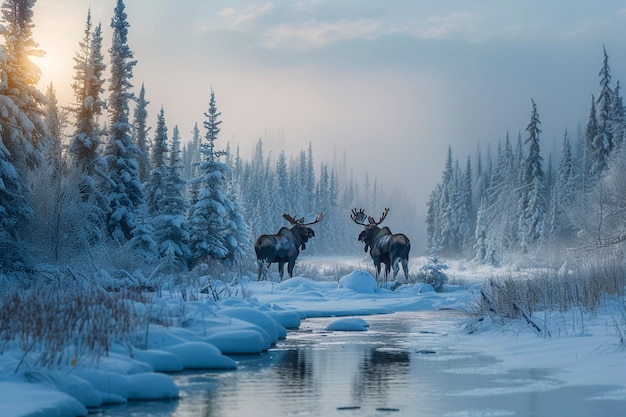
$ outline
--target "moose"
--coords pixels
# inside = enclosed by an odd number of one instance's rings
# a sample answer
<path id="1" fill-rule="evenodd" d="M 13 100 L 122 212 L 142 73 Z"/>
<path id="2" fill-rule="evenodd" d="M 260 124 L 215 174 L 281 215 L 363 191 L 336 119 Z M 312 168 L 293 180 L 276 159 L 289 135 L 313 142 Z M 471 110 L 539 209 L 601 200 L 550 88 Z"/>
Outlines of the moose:
<path id="1" fill-rule="evenodd" d="M 277 234 L 269 235 L 265 234 L 258 237 L 254 244 L 257 260 L 259 267 L 258 280 L 266 276 L 271 263 L 277 263 L 281 282 L 284 274 L 284 264 L 287 263 L 288 278 L 292 278 L 295 262 L 299 254 L 300 250 L 304 250 L 309 239 L 315 236 L 314 231 L 309 226 L 322 220 L 324 214 L 318 213 L 314 221 L 306 223 L 304 217 L 297 219 L 288 214 L 283 213 L 282 217 L 291 223 L 292 228 L 282 227 Z"/>
<path id="2" fill-rule="evenodd" d="M 382 228 L 378 227 L 384 220 L 389 212 L 389 208 L 385 208 L 382 215 L 377 222 L 373 217 L 366 215 L 363 209 L 358 210 L 352 209 L 351 219 L 357 224 L 364 226 L 364 230 L 358 235 L 358 241 L 365 243 L 365 252 L 370 251 L 370 255 L 373 260 L 376 270 L 376 280 L 380 276 L 381 263 L 385 265 L 385 282 L 392 267 L 394 280 L 399 272 L 399 264 L 401 263 L 405 279 L 408 280 L 408 263 L 410 248 L 410 240 L 405 234 L 392 234 L 391 230 L 386 226 Z"/>

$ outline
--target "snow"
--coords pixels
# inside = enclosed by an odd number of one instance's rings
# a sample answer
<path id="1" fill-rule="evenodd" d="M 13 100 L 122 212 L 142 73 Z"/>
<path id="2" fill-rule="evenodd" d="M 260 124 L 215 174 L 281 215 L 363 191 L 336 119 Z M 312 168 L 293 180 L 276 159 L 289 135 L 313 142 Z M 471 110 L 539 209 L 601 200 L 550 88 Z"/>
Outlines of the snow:
<path id="1" fill-rule="evenodd" d="M 367 315 L 408 311 L 447 309 L 464 309 L 473 301 L 482 281 L 499 273 L 491 267 L 472 267 L 459 263 L 446 270 L 451 282 L 440 293 L 424 283 L 402 284 L 393 290 L 379 287 L 369 272 L 357 269 L 337 279 L 298 276 L 281 282 L 267 281 L 256 282 L 242 276 L 240 283 L 248 296 L 214 301 L 208 298 L 184 302 L 173 293 L 164 292 L 161 299 L 156 300 L 165 313 L 176 317 L 176 325 L 164 326 L 153 324 L 145 335 L 145 350 L 122 345 L 113 345 L 108 356 L 96 363 L 80 362 L 70 369 L 63 368 L 54 370 L 25 366 L 15 373 L 22 352 L 8 346 L 0 357 L 0 415 L 4 417 L 43 416 L 85 416 L 89 408 L 137 400 L 173 399 L 178 397 L 179 391 L 170 373 L 194 369 L 220 370 L 237 368 L 236 355 L 262 353 L 289 336 L 287 329 L 298 329 L 303 320 L 313 317 L 334 317 L 326 331 L 368 331 Z M 494 366 L 499 369 L 457 369 L 450 372 L 495 372 L 527 366 L 559 370 L 559 379 L 570 385 L 612 385 L 618 388 L 604 394 L 604 398 L 626 400 L 626 355 L 615 331 L 614 315 L 604 310 L 586 319 L 582 331 L 560 331 L 554 325 L 551 338 L 538 336 L 521 321 L 503 326 L 488 326 L 476 334 L 468 334 L 460 325 L 450 343 L 471 350 L 479 351 L 500 359 Z M 489 395 L 489 392 L 468 391 L 459 395 Z"/>
<path id="2" fill-rule="evenodd" d="M 353 318 L 345 318 L 336 320 L 329 324 L 326 328 L 326 330 L 331 331 L 367 331 L 369 324 L 362 318 L 355 317 Z"/>

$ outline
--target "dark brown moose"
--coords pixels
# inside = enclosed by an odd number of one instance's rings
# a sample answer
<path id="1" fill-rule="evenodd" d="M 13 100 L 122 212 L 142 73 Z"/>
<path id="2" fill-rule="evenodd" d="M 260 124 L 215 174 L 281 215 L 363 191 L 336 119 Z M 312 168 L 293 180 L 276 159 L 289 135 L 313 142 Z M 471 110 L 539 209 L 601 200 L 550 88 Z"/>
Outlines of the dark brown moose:
<path id="1" fill-rule="evenodd" d="M 309 226 L 322 220 L 324 214 L 318 213 L 314 221 L 307 223 L 304 222 L 304 217 L 297 219 L 288 214 L 283 213 L 283 217 L 292 224 L 292 228 L 282 227 L 277 234 L 269 235 L 265 234 L 258 237 L 254 244 L 257 260 L 259 266 L 258 279 L 266 278 L 271 263 L 277 263 L 281 282 L 284 274 L 284 264 L 287 263 L 288 278 L 292 278 L 293 271 L 295 263 L 300 251 L 305 249 L 305 245 L 309 239 L 315 236 L 314 231 Z"/>
<path id="2" fill-rule="evenodd" d="M 385 282 L 392 267 L 394 281 L 399 271 L 399 266 L 401 263 L 405 278 L 408 282 L 408 264 L 410 248 L 410 240 L 405 234 L 393 234 L 388 227 L 378 227 L 379 224 L 383 222 L 389 212 L 389 208 L 385 208 L 383 213 L 378 222 L 372 217 L 365 214 L 363 209 L 358 210 L 352 209 L 351 217 L 354 222 L 365 227 L 358 237 L 358 241 L 365 243 L 365 252 L 370 251 L 370 255 L 373 260 L 376 270 L 376 279 L 380 276 L 381 263 L 385 265 Z"/>

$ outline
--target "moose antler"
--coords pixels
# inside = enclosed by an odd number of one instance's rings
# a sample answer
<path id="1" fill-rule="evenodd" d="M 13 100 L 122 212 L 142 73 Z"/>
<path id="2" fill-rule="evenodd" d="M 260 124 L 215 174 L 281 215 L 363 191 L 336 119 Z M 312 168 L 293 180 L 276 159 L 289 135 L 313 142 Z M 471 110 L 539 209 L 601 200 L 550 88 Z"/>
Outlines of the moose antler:
<path id="1" fill-rule="evenodd" d="M 360 225 L 366 226 L 370 225 L 375 226 L 383 222 L 389 212 L 389 208 L 385 208 L 382 215 L 377 222 L 373 217 L 366 214 L 362 208 L 357 213 L 356 209 L 352 209 L 351 217 L 354 222 Z M 367 219 L 367 223 L 365 222 Z"/>
<path id="2" fill-rule="evenodd" d="M 353 208 L 352 211 L 351 217 L 353 221 L 357 224 L 362 225 L 366 225 L 365 221 L 368 217 L 365 213 L 363 209 L 361 209 L 357 212 L 355 208 Z"/>
<path id="3" fill-rule="evenodd" d="M 288 221 L 293 225 L 299 224 L 303 223 L 304 219 L 304 217 L 300 218 L 301 219 L 296 219 L 290 215 L 286 213 L 283 213 L 282 217 L 286 219 Z"/>
<path id="4" fill-rule="evenodd" d="M 369 224 L 374 226 L 378 225 L 383 222 L 387 215 L 389 211 L 389 208 L 385 208 L 382 215 L 378 221 L 377 223 L 372 216 L 368 216 L 368 222 L 371 223 Z"/>
<path id="5" fill-rule="evenodd" d="M 305 223 L 304 221 L 304 217 L 299 218 L 301 219 L 296 219 L 290 215 L 285 213 L 283 213 L 283 217 L 293 225 L 299 224 L 305 226 L 314 224 L 322 220 L 323 218 L 323 213 L 318 213 L 314 221 Z"/>

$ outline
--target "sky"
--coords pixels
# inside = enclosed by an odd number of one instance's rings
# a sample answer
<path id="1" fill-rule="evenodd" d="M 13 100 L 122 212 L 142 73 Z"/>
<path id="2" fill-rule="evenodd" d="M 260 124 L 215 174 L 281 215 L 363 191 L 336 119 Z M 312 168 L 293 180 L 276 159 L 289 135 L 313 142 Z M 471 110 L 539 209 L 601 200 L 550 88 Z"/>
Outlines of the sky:
<path id="1" fill-rule="evenodd" d="M 222 119 L 220 140 L 240 149 L 242 156 L 247 157 L 260 137 L 267 155 L 276 155 L 281 149 L 294 156 L 311 144 L 318 163 L 345 160 L 356 179 L 377 179 L 389 193 L 414 200 L 424 219 L 427 196 L 440 180 L 448 146 L 464 168 L 467 155 L 474 160 L 477 147 L 493 146 L 508 133 L 514 138 L 528 125 L 533 99 L 540 115 L 544 153 L 557 152 L 566 129 L 573 135 L 586 122 L 592 95 L 599 90 L 599 74 L 605 45 L 614 81 L 623 79 L 626 68 L 626 6 L 621 0 L 549 2 L 538 0 L 504 2 L 497 0 L 461 1 L 280 0 L 274 1 L 126 0 L 126 11 L 130 25 L 128 43 L 137 61 L 132 82 L 137 93 L 143 82 L 149 103 L 149 123 L 155 126 L 157 113 L 163 107 L 169 130 L 177 125 L 185 141 L 196 122 L 201 130 L 212 87 Z M 48 55 L 38 62 L 43 71 L 42 87 L 52 82 L 61 105 L 74 103 L 71 88 L 73 59 L 82 38 L 89 6 L 94 23 L 102 22 L 107 61 L 114 0 L 41 0 L 34 7 L 34 38 Z"/>

